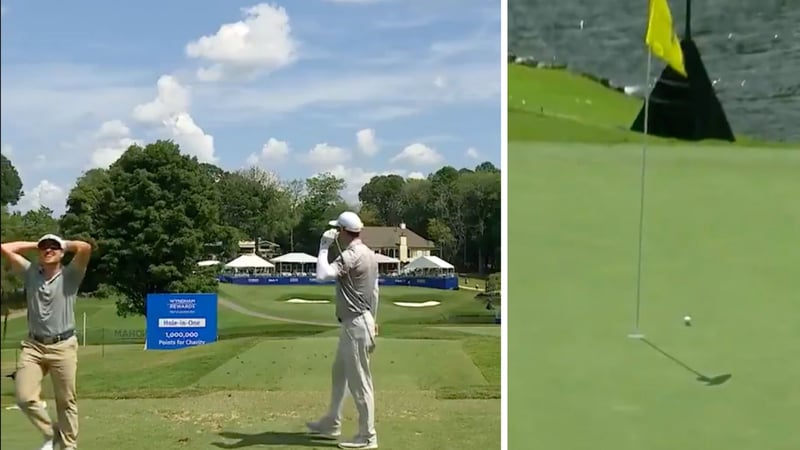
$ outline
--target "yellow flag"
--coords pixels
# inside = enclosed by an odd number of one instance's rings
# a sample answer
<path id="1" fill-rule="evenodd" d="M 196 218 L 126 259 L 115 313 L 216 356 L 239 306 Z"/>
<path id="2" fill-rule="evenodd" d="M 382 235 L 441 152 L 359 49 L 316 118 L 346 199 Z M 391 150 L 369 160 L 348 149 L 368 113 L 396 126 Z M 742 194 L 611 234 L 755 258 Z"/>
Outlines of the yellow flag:
<path id="1" fill-rule="evenodd" d="M 671 12 L 667 0 L 650 0 L 649 9 L 649 17 L 648 28 L 646 36 L 646 42 L 653 54 L 663 60 L 676 71 L 686 77 L 688 77 L 685 67 L 683 55 L 679 40 L 674 30 Z"/>

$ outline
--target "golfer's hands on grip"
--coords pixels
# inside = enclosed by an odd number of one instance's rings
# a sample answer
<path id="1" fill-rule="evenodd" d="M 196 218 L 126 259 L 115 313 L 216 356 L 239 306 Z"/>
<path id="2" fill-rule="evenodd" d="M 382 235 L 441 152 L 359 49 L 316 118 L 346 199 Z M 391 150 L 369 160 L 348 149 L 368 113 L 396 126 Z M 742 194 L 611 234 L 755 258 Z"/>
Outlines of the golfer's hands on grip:
<path id="1" fill-rule="evenodd" d="M 336 239 L 338 234 L 337 230 L 333 229 L 328 229 L 330 230 L 325 231 L 322 236 L 320 242 L 320 249 L 326 250 L 331 246 Z"/>

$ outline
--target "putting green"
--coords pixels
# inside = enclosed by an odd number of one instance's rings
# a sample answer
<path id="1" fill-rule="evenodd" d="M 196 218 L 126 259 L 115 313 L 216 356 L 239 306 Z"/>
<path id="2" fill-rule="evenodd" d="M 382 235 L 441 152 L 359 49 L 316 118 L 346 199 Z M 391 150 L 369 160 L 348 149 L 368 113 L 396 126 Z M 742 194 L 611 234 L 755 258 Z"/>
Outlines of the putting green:
<path id="1" fill-rule="evenodd" d="M 556 448 L 567 450 L 595 448 L 671 450 L 681 448 L 759 449 L 800 448 L 795 422 L 799 396 L 800 361 L 793 357 L 800 334 L 796 319 L 800 255 L 795 244 L 800 236 L 800 151 L 783 148 L 753 148 L 740 146 L 654 145 L 649 146 L 643 246 L 641 326 L 651 344 L 625 337 L 634 327 L 640 192 L 640 145 L 512 143 L 509 152 L 509 197 L 509 241 L 522 244 L 509 247 L 509 313 L 506 320 L 509 332 L 509 441 L 512 448 Z M 710 377 L 733 374 L 725 384 L 711 387 L 696 380 L 699 373 Z M 691 314 L 694 327 L 684 327 L 682 317 Z"/>

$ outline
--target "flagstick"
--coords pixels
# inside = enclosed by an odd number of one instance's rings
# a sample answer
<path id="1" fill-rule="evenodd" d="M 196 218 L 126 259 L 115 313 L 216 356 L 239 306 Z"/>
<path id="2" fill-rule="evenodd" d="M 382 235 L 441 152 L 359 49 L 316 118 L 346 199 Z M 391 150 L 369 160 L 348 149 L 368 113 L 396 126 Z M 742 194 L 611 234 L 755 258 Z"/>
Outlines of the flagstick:
<path id="1" fill-rule="evenodd" d="M 645 185 L 647 154 L 647 140 L 649 125 L 649 109 L 650 87 L 652 59 L 652 52 L 648 50 L 647 76 L 645 86 L 645 96 L 644 129 L 641 161 L 640 190 L 640 204 L 639 227 L 638 252 L 637 282 L 636 293 L 636 308 L 635 315 L 634 332 L 628 335 L 631 338 L 641 339 L 645 337 L 640 331 L 641 288 L 642 268 L 643 238 L 644 212 L 645 198 Z"/>

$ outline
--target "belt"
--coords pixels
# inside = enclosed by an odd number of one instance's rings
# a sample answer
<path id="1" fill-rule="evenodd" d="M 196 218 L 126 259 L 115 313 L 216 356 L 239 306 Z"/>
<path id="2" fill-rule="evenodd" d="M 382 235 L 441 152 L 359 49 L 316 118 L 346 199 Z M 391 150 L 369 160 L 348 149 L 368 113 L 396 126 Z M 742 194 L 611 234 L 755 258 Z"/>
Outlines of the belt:
<path id="1" fill-rule="evenodd" d="M 30 333 L 28 336 L 37 342 L 42 344 L 49 345 L 57 343 L 68 339 L 74 336 L 75 334 L 74 330 L 68 330 L 68 331 L 52 336 L 40 336 Z"/>

